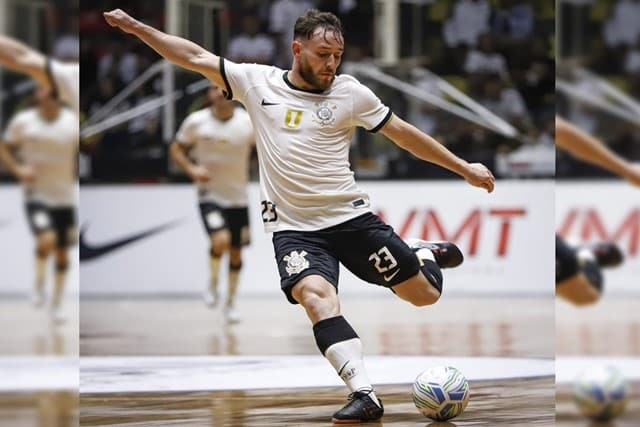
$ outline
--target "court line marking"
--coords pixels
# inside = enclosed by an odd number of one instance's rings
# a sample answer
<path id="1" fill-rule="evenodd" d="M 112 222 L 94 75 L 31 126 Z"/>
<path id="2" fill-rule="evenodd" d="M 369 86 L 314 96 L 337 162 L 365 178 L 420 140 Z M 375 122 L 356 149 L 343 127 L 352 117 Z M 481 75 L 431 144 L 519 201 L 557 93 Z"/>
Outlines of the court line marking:
<path id="1" fill-rule="evenodd" d="M 578 356 L 558 356 L 556 359 L 556 384 L 569 384 L 573 382 L 580 373 L 593 367 L 603 365 L 617 367 L 626 378 L 630 381 L 640 381 L 640 357 Z"/>
<path id="2" fill-rule="evenodd" d="M 326 387 L 332 387 L 344 385 L 328 362 L 319 355 L 299 356 L 207 356 L 185 357 L 85 357 L 81 358 L 80 392 L 89 394 L 147 392 L 215 391 Z M 375 385 L 412 383 L 417 375 L 432 365 L 448 365 L 458 367 L 470 381 L 521 379 L 554 377 L 555 365 L 553 359 L 477 357 L 375 356 L 367 356 L 364 361 L 370 377 Z"/>
<path id="3" fill-rule="evenodd" d="M 79 359 L 75 357 L 31 356 L 12 356 L 10 357 L 0 357 L 0 392 L 31 392 L 56 390 L 65 391 L 79 391 Z"/>

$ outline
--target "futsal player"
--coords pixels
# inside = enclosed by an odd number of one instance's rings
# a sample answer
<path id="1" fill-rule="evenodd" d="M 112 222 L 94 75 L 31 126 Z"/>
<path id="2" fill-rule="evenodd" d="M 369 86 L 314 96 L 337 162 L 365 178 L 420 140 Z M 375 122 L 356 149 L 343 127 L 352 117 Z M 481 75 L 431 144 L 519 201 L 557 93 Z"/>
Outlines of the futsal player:
<path id="1" fill-rule="evenodd" d="M 41 307 L 45 301 L 45 289 L 47 262 L 53 254 L 55 265 L 54 287 L 50 304 L 51 317 L 56 322 L 64 319 L 61 309 L 69 264 L 68 250 L 71 243 L 75 242 L 75 203 L 77 182 L 75 173 L 79 136 L 78 118 L 74 112 L 61 106 L 51 93 L 50 89 L 39 86 L 35 93 L 36 106 L 19 112 L 10 120 L 0 143 L 0 160 L 23 185 L 28 222 L 36 240 L 34 304 Z"/>
<path id="2" fill-rule="evenodd" d="M 372 213 L 369 198 L 356 184 L 348 160 L 350 142 L 356 127 L 363 127 L 373 133 L 379 132 L 417 157 L 437 164 L 458 174 L 474 186 L 493 192 L 495 178 L 483 164 L 470 164 L 456 156 L 435 140 L 392 113 L 371 90 L 349 75 L 337 74 L 344 49 L 343 27 L 335 15 L 311 9 L 298 18 L 293 29 L 294 37 L 291 45 L 293 60 L 291 71 L 271 66 L 234 63 L 218 56 L 187 40 L 164 33 L 137 20 L 118 9 L 104 14 L 107 23 L 139 38 L 169 61 L 203 75 L 225 91 L 227 97 L 243 103 L 254 125 L 260 167 L 261 211 L 266 232 L 273 232 L 273 244 L 283 292 L 290 303 L 302 305 L 313 326 L 313 332 L 319 349 L 351 391 L 347 404 L 333 415 L 333 423 L 353 423 L 377 421 L 384 413 L 383 404 L 374 391 L 363 363 L 362 344 L 357 334 L 340 312 L 338 289 L 339 262 L 363 280 L 389 289 L 400 298 L 417 306 L 433 305 L 440 298 L 443 282 L 441 268 L 454 267 L 463 262 L 462 254 L 453 243 L 415 241 L 409 247 L 391 228 Z M 415 196 L 429 198 L 428 184 L 424 193 Z"/>
<path id="3" fill-rule="evenodd" d="M 232 101 L 226 99 L 222 90 L 216 86 L 211 86 L 208 90 L 209 107 L 197 111 L 191 114 L 184 120 L 170 149 L 171 157 L 189 176 L 197 186 L 200 213 L 206 231 L 210 240 L 210 279 L 209 286 L 205 293 L 205 302 L 211 307 L 217 306 L 219 298 L 218 283 L 221 258 L 225 253 L 229 253 L 227 298 L 224 311 L 227 322 L 234 323 L 240 320 L 235 305 L 235 298 L 242 266 L 242 247 L 250 242 L 247 190 L 251 149 L 254 145 L 253 127 L 249 115 Z"/>
<path id="4" fill-rule="evenodd" d="M 612 267 L 622 264 L 624 257 L 622 252 L 614 242 L 600 242 L 575 248 L 568 245 L 560 236 L 556 236 L 556 294 L 562 298 L 578 306 L 593 304 L 599 300 L 603 290 L 604 282 L 601 267 Z M 556 117 L 556 144 L 577 158 L 603 168 L 624 178 L 633 185 L 640 186 L 640 165 L 634 164 L 619 156 L 600 141 L 560 117 Z"/>

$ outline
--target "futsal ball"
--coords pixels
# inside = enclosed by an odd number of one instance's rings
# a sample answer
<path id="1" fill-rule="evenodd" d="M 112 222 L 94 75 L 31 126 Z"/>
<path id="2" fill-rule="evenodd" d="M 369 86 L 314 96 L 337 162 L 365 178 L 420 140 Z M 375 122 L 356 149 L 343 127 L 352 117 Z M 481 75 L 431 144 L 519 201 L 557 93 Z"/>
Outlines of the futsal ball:
<path id="1" fill-rule="evenodd" d="M 614 418 L 623 412 L 629 399 L 629 385 L 619 370 L 610 366 L 597 366 L 588 369 L 581 373 L 574 383 L 573 390 L 573 398 L 580 412 L 585 416 L 598 421 L 607 421 Z"/>
<path id="2" fill-rule="evenodd" d="M 412 395 L 414 403 L 419 411 L 425 416 L 436 421 L 445 421 L 460 415 L 465 409 L 469 400 L 469 386 L 466 379 L 459 370 L 453 367 L 441 366 L 437 366 L 429 369 L 420 374 L 414 381 Z"/>

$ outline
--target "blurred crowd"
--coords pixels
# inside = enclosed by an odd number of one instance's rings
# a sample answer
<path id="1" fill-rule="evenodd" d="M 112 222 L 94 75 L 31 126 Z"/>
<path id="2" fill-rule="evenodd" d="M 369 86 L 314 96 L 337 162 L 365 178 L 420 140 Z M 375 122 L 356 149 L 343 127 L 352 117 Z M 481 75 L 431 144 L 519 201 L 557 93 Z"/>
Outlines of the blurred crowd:
<path id="1" fill-rule="evenodd" d="M 553 54 L 554 11 L 552 1 L 496 0 L 467 0 L 435 1 L 400 3 L 401 62 L 387 71 L 437 95 L 441 95 L 431 80 L 418 70 L 423 67 L 443 77 L 457 88 L 517 128 L 523 138 L 507 138 L 426 104 L 418 102 L 390 88 L 362 79 L 398 114 L 435 137 L 459 155 L 471 161 L 481 161 L 493 167 L 497 155 L 510 152 L 523 145 L 544 146 L 549 154 L 553 145 L 554 86 L 554 59 Z M 222 18 L 228 25 L 228 31 L 215 39 L 217 52 L 234 61 L 274 64 L 287 69 L 291 65 L 290 46 L 293 26 L 297 17 L 310 7 L 333 12 L 341 18 L 346 32 L 346 45 L 343 63 L 372 61 L 375 56 L 374 0 L 276 0 L 270 1 L 240 0 L 226 3 Z M 157 55 L 132 37 L 123 37 L 103 24 L 101 12 L 115 6 L 117 2 L 103 0 L 91 2 L 90 7 L 82 5 L 79 25 L 81 33 L 82 110 L 89 117 L 159 59 Z M 157 110 L 83 142 L 92 154 L 91 180 L 98 181 L 159 179 L 167 176 L 166 142 L 162 137 L 162 112 Z M 450 177 L 448 172 L 425 164 L 381 138 L 359 131 L 352 152 L 352 166 L 360 177 L 389 179 L 398 178 Z M 165 10 L 155 1 L 129 1 L 129 13 L 156 27 L 165 28 Z M 160 77 L 141 86 L 115 112 L 126 110 L 163 94 Z M 190 96 L 177 100 L 177 124 L 191 111 L 202 106 L 203 96 Z M 176 87 L 183 87 L 199 78 L 189 73 L 177 72 Z"/>
<path id="2" fill-rule="evenodd" d="M 553 129 L 557 103 L 559 113 L 600 137 L 627 158 L 640 158 L 638 127 L 555 93 L 556 52 L 601 75 L 623 91 L 640 100 L 640 0 L 562 0 L 557 7 L 553 0 L 429 0 L 400 2 L 400 61 L 381 69 L 432 94 L 449 99 L 424 69 L 431 71 L 515 127 L 520 135 L 508 138 L 372 80 L 357 76 L 399 115 L 436 138 L 464 159 L 486 163 L 500 177 L 553 177 L 602 175 L 602 173 L 560 154 L 554 163 Z M 342 72 L 348 63 L 374 63 L 380 38 L 388 36 L 379 32 L 374 26 L 375 9 L 374 0 L 239 0 L 219 2 L 221 9 L 206 10 L 194 4 L 182 10 L 183 35 L 204 45 L 209 34 L 210 49 L 234 61 L 274 64 L 286 69 L 291 66 L 290 43 L 295 19 L 311 6 L 336 13 L 345 25 L 346 45 Z M 72 0 L 58 0 L 59 8 L 51 19 L 56 29 L 54 41 L 41 47 L 61 58 L 79 57 L 81 65 L 81 106 L 84 120 L 91 117 L 159 60 L 158 56 L 135 38 L 123 36 L 103 23 L 102 12 L 122 5 L 123 1 L 101 0 L 80 3 L 79 15 L 73 12 Z M 82 177 L 85 182 L 183 180 L 167 159 L 167 147 L 172 138 L 163 137 L 164 111 L 158 108 L 82 141 L 83 151 L 90 161 Z M 452 174 L 418 160 L 380 136 L 358 130 L 352 150 L 352 166 L 360 178 L 382 179 L 447 178 Z M 175 88 L 183 91 L 175 101 L 175 127 L 187 114 L 205 105 L 205 91 L 183 92 L 190 84 L 199 81 L 202 76 L 176 69 Z M 158 74 L 137 88 L 108 115 L 112 116 L 163 96 L 162 77 Z M 129 13 L 158 28 L 167 28 L 164 1 L 129 0 L 126 8 Z M 29 91 L 23 79 L 7 72 L 4 86 L 12 91 Z M 4 118 L 25 103 L 25 97 L 4 96 Z M 201 15 L 212 13 L 211 28 L 206 28 Z M 555 48 L 556 15 L 559 20 L 558 53 Z M 78 30 L 83 36 L 78 45 Z"/>
<path id="3" fill-rule="evenodd" d="M 558 78 L 572 82 L 583 92 L 607 100 L 611 98 L 605 94 L 599 86 L 589 79 L 580 79 L 572 72 L 578 67 L 583 67 L 595 73 L 623 93 L 633 98 L 640 109 L 640 0 L 571 0 L 565 0 L 559 13 L 563 41 L 558 64 Z M 620 118 L 601 109 L 567 96 L 558 90 L 558 113 L 571 121 L 584 130 L 596 136 L 618 153 L 628 159 L 640 161 L 640 126 Z M 558 151 L 556 176 L 560 179 L 565 178 L 597 178 L 610 176 L 607 172 L 579 161 L 564 153 Z M 576 33 L 581 34 L 579 38 L 574 37 Z"/>

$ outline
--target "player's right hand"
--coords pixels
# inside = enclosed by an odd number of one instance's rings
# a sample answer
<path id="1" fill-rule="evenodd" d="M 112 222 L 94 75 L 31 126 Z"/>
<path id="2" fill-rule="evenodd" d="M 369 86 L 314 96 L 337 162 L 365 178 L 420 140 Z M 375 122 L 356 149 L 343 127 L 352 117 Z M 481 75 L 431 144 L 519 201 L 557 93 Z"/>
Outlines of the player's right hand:
<path id="1" fill-rule="evenodd" d="M 29 166 L 18 166 L 16 172 L 17 176 L 20 182 L 24 184 L 30 184 L 34 182 L 35 180 L 35 174 L 33 168 Z"/>
<path id="2" fill-rule="evenodd" d="M 494 176 L 491 172 L 487 167 L 480 163 L 472 163 L 468 165 L 468 168 L 464 176 L 467 182 L 474 186 L 486 189 L 490 193 L 494 190 L 495 180 Z"/>
<path id="3" fill-rule="evenodd" d="M 104 12 L 103 15 L 107 23 L 113 27 L 117 27 L 128 33 L 132 32 L 133 29 L 137 21 L 121 9 L 116 9 L 109 12 Z"/>
<path id="4" fill-rule="evenodd" d="M 188 173 L 192 180 L 196 183 L 205 183 L 209 181 L 211 177 L 207 169 L 199 165 L 195 165 L 188 169 Z"/>

